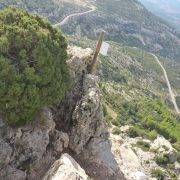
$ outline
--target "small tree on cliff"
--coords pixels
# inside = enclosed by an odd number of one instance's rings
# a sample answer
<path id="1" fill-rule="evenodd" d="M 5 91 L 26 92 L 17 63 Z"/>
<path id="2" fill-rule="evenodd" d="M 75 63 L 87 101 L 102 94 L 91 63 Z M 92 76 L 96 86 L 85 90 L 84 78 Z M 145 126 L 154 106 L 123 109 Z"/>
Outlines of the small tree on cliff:
<path id="1" fill-rule="evenodd" d="M 9 8 L 0 12 L 0 115 L 4 117 L 10 125 L 20 125 L 32 120 L 40 109 L 45 106 L 49 106 L 61 100 L 64 96 L 68 88 L 69 80 L 69 75 L 66 63 L 67 53 L 66 54 L 67 45 L 66 40 L 58 30 L 52 28 L 49 22 L 43 20 L 37 16 L 28 14 L 27 12 L 13 8 Z"/>

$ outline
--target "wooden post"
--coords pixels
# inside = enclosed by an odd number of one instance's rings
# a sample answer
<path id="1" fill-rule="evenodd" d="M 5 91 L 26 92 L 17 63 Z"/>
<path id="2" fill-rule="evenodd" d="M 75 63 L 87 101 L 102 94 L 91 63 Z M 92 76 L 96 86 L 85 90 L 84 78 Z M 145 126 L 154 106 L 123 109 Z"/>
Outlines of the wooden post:
<path id="1" fill-rule="evenodd" d="M 103 40 L 105 35 L 105 31 L 102 31 L 99 37 L 99 39 L 97 43 L 95 52 L 93 58 L 92 62 L 90 66 L 90 72 L 88 73 L 93 74 L 97 71 L 96 70 L 97 58 L 101 48 Z"/>

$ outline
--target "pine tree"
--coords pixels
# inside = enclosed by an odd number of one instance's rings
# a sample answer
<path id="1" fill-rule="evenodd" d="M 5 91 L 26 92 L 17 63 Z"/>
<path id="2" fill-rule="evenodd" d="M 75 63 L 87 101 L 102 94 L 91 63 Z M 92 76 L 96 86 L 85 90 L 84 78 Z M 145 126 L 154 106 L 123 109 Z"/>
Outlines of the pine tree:
<path id="1" fill-rule="evenodd" d="M 51 27 L 50 23 L 43 20 L 40 17 L 32 15 L 24 11 L 13 8 L 8 8 L 0 12 L 0 90 L 0 115 L 4 117 L 9 124 L 14 125 L 20 125 L 33 120 L 38 111 L 45 106 L 50 106 L 61 101 L 69 87 L 69 72 L 66 63 L 67 55 L 66 51 L 67 47 L 66 41 L 61 32 Z"/>

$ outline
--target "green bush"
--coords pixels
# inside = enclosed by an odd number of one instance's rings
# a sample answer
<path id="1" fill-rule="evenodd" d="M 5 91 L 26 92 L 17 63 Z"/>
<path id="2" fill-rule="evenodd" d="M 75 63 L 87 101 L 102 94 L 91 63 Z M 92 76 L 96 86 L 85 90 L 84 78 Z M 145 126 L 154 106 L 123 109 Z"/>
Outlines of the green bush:
<path id="1" fill-rule="evenodd" d="M 109 128 L 110 127 L 112 126 L 111 120 L 112 122 L 112 117 L 110 115 L 106 115 L 108 116 L 105 116 L 105 120 Z"/>
<path id="2" fill-rule="evenodd" d="M 168 169 L 174 170 L 175 168 L 175 164 L 173 163 L 174 164 L 169 164 L 167 165 Z"/>
<path id="3" fill-rule="evenodd" d="M 128 132 L 129 136 L 133 138 L 140 136 L 144 135 L 143 134 L 142 130 L 140 128 L 133 126 L 135 127 L 130 127 L 129 131 Z"/>
<path id="4" fill-rule="evenodd" d="M 144 123 L 145 128 L 147 128 L 151 130 L 154 130 L 156 127 L 156 123 L 153 119 L 152 117 L 147 117 Z"/>
<path id="5" fill-rule="evenodd" d="M 164 155 L 157 156 L 155 159 L 155 160 L 158 165 L 162 165 L 165 166 L 169 163 L 169 159 L 168 155 L 164 154 Z"/>
<path id="6" fill-rule="evenodd" d="M 135 138 L 133 137 L 137 137 L 139 135 L 137 131 L 134 127 L 130 127 L 129 131 L 128 132 L 129 136 Z"/>
<path id="7" fill-rule="evenodd" d="M 157 133 L 154 129 L 153 131 L 150 131 L 147 135 L 150 140 L 155 140 L 157 137 Z"/>
<path id="8" fill-rule="evenodd" d="M 166 139 L 170 139 L 170 134 L 168 128 L 164 126 L 160 125 L 159 125 L 157 130 L 159 134 L 163 135 Z"/>
<path id="9" fill-rule="evenodd" d="M 170 177 L 170 179 L 174 180 L 178 180 L 178 177 L 177 176 L 173 171 L 167 170 L 167 172 Z"/>
<path id="10" fill-rule="evenodd" d="M 179 141 L 175 143 L 174 142 L 173 146 L 176 150 L 180 152 L 180 141 Z"/>
<path id="11" fill-rule="evenodd" d="M 176 157 L 177 155 L 177 160 L 180 164 L 180 151 L 178 151 Z"/>
<path id="12" fill-rule="evenodd" d="M 173 143 L 177 142 L 178 141 L 176 136 L 174 134 L 170 134 L 169 137 L 170 142 Z"/>
<path id="13" fill-rule="evenodd" d="M 115 135 L 119 135 L 121 132 L 120 128 L 115 127 L 114 129 L 113 127 L 112 133 Z"/>
<path id="14" fill-rule="evenodd" d="M 116 127 L 120 126 L 120 124 L 118 120 L 116 119 L 112 119 L 111 123 L 115 126 L 118 126 Z"/>
<path id="15" fill-rule="evenodd" d="M 150 147 L 150 144 L 148 142 L 142 141 L 138 141 L 137 143 L 137 147 L 141 148 L 143 151 L 149 151 Z"/>
<path id="16" fill-rule="evenodd" d="M 164 172 L 160 169 L 154 169 L 150 171 L 152 172 L 151 173 L 152 177 L 158 178 L 156 179 L 158 180 L 163 180 L 164 178 Z"/>
<path id="17" fill-rule="evenodd" d="M 105 104 L 102 105 L 104 117 L 105 116 L 109 115 L 108 114 L 107 109 Z"/>
<path id="18" fill-rule="evenodd" d="M 13 8 L 8 8 L 0 12 L 0 86 L 0 113 L 10 125 L 20 125 L 33 120 L 33 119 L 38 111 L 45 106 L 50 106 L 60 101 L 64 96 L 69 86 L 69 75 L 66 63 L 67 53 L 66 54 L 67 45 L 66 40 L 58 30 L 52 28 L 49 22 L 43 20 L 37 16 L 28 14 L 27 12 Z"/>

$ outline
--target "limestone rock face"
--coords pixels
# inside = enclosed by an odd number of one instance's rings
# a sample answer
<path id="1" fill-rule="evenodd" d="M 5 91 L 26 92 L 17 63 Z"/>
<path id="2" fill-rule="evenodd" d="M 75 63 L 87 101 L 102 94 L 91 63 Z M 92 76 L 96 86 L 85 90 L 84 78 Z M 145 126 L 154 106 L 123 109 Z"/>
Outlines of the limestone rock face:
<path id="1" fill-rule="evenodd" d="M 80 166 L 71 156 L 67 154 L 63 154 L 60 159 L 54 162 L 54 163 L 46 174 L 43 180 L 88 180 L 88 177 L 84 170 L 80 167 Z"/>
<path id="2" fill-rule="evenodd" d="M 167 140 L 162 136 L 158 136 L 151 145 L 151 148 L 154 149 L 158 149 L 163 147 L 163 146 L 167 147 L 170 151 L 174 150 L 174 149 L 169 141 Z"/>
<path id="3" fill-rule="evenodd" d="M 70 143 L 70 147 L 78 154 L 82 151 L 84 147 L 90 139 L 91 138 L 95 137 L 99 137 L 104 130 L 102 128 L 101 122 L 103 118 L 103 115 L 101 110 L 100 101 L 100 91 L 98 87 L 98 80 L 97 76 L 89 75 L 85 75 L 83 89 L 83 93 L 82 97 L 78 103 L 73 113 L 72 120 L 73 118 L 73 125 L 71 130 Z"/>
<path id="4" fill-rule="evenodd" d="M 0 179 L 2 178 L 4 180 L 4 179 L 7 180 L 13 180 L 11 179 L 18 180 L 25 180 L 27 176 L 27 175 L 24 171 L 14 168 L 10 166 L 6 166 L 4 170 L 2 171 L 1 171 L 0 175 Z"/>
<path id="5" fill-rule="evenodd" d="M 68 147 L 81 165 L 90 176 L 95 179 L 120 179 L 124 179 L 118 166 L 113 154 L 111 152 L 111 144 L 108 139 L 109 135 L 103 115 L 101 104 L 101 97 L 99 85 L 98 86 L 99 81 L 98 77 L 94 75 L 88 74 L 88 69 L 92 55 L 92 50 L 88 49 L 84 49 L 77 47 L 69 47 L 68 51 L 70 58 L 67 62 L 70 69 L 71 76 L 73 81 L 73 86 L 71 91 L 67 95 L 64 101 L 60 103 L 56 110 L 56 126 L 58 130 L 62 129 L 66 129 L 70 138 Z"/>
<path id="6" fill-rule="evenodd" d="M 2 168 L 2 167 L 7 165 L 10 161 L 12 152 L 12 149 L 10 145 L 2 139 L 0 139 L 0 159 L 1 163 L 0 164 L 0 168 Z"/>
<path id="7" fill-rule="evenodd" d="M 169 159 L 171 163 L 175 163 L 177 160 L 177 155 L 176 157 L 177 151 L 172 147 L 171 143 L 162 136 L 159 135 L 154 141 L 151 145 L 151 149 L 155 149 L 158 150 L 159 153 L 163 154 L 167 154 L 169 157 Z"/>
<path id="8" fill-rule="evenodd" d="M 73 125 L 70 131 L 70 141 L 69 148 L 77 154 L 80 161 L 85 169 L 93 178 L 98 179 L 124 179 L 118 166 L 113 154 L 111 152 L 111 145 L 108 139 L 109 134 L 104 120 L 103 115 L 101 104 L 100 95 L 100 91 L 98 83 L 98 77 L 87 73 L 84 77 L 83 85 L 82 98 L 78 101 L 73 114 L 72 119 Z"/>
<path id="9" fill-rule="evenodd" d="M 0 166 L 0 177 L 4 178 L 2 180 L 15 179 L 13 178 L 22 180 L 27 179 L 41 179 L 41 177 L 47 170 L 50 164 L 55 158 L 57 154 L 62 152 L 64 148 L 68 146 L 69 139 L 67 134 L 63 133 L 59 131 L 55 130 L 55 123 L 53 119 L 51 111 L 48 109 L 44 109 L 31 124 L 22 127 L 16 128 L 12 128 L 8 126 L 4 123 L 0 128 L 0 157 L 1 161 Z M 52 143 L 52 148 L 47 147 Z M 26 172 L 26 169 L 29 169 L 28 175 Z M 55 138 L 52 141 L 52 137 L 57 137 Z"/>
<path id="10" fill-rule="evenodd" d="M 63 129 L 67 131 L 69 130 L 69 126 L 71 125 L 72 121 L 72 116 L 75 108 L 78 101 L 80 101 L 82 94 L 82 90 L 83 86 L 84 76 L 87 72 L 87 68 L 93 52 L 90 48 L 85 49 L 79 48 L 81 47 L 68 46 L 68 52 L 69 58 L 67 61 L 72 81 L 72 86 L 71 90 L 67 94 L 63 102 L 59 103 L 60 104 L 56 107 L 55 107 L 54 111 L 56 122 L 56 126 L 59 130 Z"/>
<path id="11" fill-rule="evenodd" d="M 88 48 L 84 49 L 80 48 L 82 47 L 68 46 L 68 53 L 70 57 L 70 58 L 67 62 L 67 63 L 69 67 L 71 76 L 74 80 L 78 80 L 82 75 L 82 74 L 87 72 L 87 68 L 89 63 L 90 63 L 91 57 L 93 53 L 92 49 Z"/>
<path id="12" fill-rule="evenodd" d="M 170 142 L 163 137 L 159 136 L 153 141 L 148 140 L 141 137 L 131 138 L 128 135 L 126 131 L 124 131 L 119 135 L 115 135 L 111 133 L 110 132 L 110 139 L 112 143 L 112 151 L 114 155 L 119 167 L 127 180 L 152 180 L 157 179 L 152 177 L 151 171 L 157 169 L 159 169 L 163 171 L 165 175 L 166 179 L 171 179 L 171 178 L 167 172 L 167 170 L 165 167 L 161 166 L 156 163 L 156 157 L 161 156 L 164 154 L 169 155 L 169 160 L 175 164 L 175 165 L 174 169 L 171 169 L 172 173 L 176 173 L 178 175 L 180 171 L 179 170 L 179 163 L 177 162 L 176 151 L 172 146 Z M 141 141 L 145 142 L 149 144 L 149 150 L 146 150 L 136 144 Z M 121 129 L 125 129 L 128 127 L 124 126 L 126 127 L 121 127 Z M 111 132 L 112 132 L 113 127 L 110 131 Z"/>
<path id="13" fill-rule="evenodd" d="M 155 169 L 159 167 L 158 166 L 153 160 L 155 156 L 152 152 L 145 152 L 141 150 L 141 149 L 134 146 L 137 142 L 138 141 L 143 139 L 139 138 L 129 138 L 127 135 L 123 134 L 119 135 L 115 135 L 111 134 L 110 139 L 112 143 L 112 151 L 114 154 L 120 168 L 124 175 L 127 180 L 148 180 L 153 179 L 150 173 L 151 169 Z"/>
<path id="14" fill-rule="evenodd" d="M 54 150 L 58 153 L 64 152 L 63 151 L 64 149 L 68 147 L 69 143 L 69 137 L 67 133 L 62 133 L 64 132 L 58 131 L 56 130 L 54 134 L 54 143 L 53 141 Z"/>

